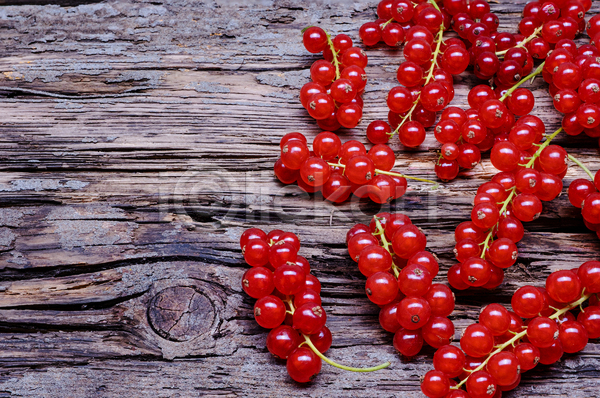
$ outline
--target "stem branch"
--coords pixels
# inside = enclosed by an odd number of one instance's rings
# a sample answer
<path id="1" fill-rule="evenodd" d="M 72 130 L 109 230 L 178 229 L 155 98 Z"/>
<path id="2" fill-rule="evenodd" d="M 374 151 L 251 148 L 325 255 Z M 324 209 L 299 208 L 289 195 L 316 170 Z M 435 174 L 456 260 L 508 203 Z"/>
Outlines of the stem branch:
<path id="1" fill-rule="evenodd" d="M 527 43 L 535 38 L 541 31 L 543 27 L 543 25 L 539 27 L 532 33 L 532 34 L 523 40 L 514 47 L 512 48 L 520 47 L 524 47 Z M 501 51 L 497 52 L 496 51 L 496 55 L 503 55 L 507 53 L 509 49 Z"/>
<path id="2" fill-rule="evenodd" d="M 520 86 L 527 81 L 542 73 L 544 65 L 545 65 L 545 61 L 541 64 L 530 74 L 511 87 L 511 88 L 498 100 L 503 101 L 507 98 Z"/>
<path id="3" fill-rule="evenodd" d="M 568 159 L 572 161 L 578 165 L 581 168 L 589 175 L 592 181 L 594 181 L 595 176 L 594 175 L 583 163 L 571 155 L 568 155 Z"/>
<path id="4" fill-rule="evenodd" d="M 398 177 L 424 182 L 430 183 L 435 185 L 434 188 L 438 188 L 437 187 L 439 184 L 437 182 L 430 180 L 417 177 L 414 177 L 398 173 L 375 169 L 375 174 L 380 174 Z M 336 167 L 340 167 L 345 169 L 346 165 L 339 163 L 334 163 L 328 162 L 328 165 Z"/>

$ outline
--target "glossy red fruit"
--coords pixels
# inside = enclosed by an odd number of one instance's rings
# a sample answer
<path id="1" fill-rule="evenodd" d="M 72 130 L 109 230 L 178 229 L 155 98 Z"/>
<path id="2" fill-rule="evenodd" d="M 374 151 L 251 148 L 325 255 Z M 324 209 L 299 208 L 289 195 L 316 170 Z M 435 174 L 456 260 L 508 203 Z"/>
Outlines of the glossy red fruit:
<path id="1" fill-rule="evenodd" d="M 492 351 L 494 344 L 494 339 L 492 334 L 488 328 L 480 324 L 471 324 L 465 330 L 460 341 L 460 345 L 465 354 L 477 358 L 483 357 L 487 355 Z"/>
<path id="2" fill-rule="evenodd" d="M 306 383 L 312 380 L 321 370 L 322 362 L 320 358 L 311 350 L 305 347 L 299 347 L 292 352 L 289 356 L 286 365 L 287 371 L 291 378 L 297 382 Z"/>
<path id="3" fill-rule="evenodd" d="M 540 353 L 539 349 L 532 344 L 528 343 L 522 343 L 515 346 L 513 350 L 519 361 L 521 368 L 522 372 L 533 369 L 539 362 L 540 358 Z"/>
<path id="4" fill-rule="evenodd" d="M 588 342 L 589 338 L 588 333 L 584 325 L 576 321 L 568 321 L 561 324 L 559 330 L 559 338 L 564 352 L 569 353 L 575 353 L 584 349 Z"/>
<path id="5" fill-rule="evenodd" d="M 540 316 L 532 319 L 527 326 L 527 336 L 530 343 L 539 348 L 546 348 L 551 346 L 559 336 L 559 329 L 557 323 L 553 320 L 549 318 Z"/>
<path id="6" fill-rule="evenodd" d="M 393 340 L 393 345 L 395 349 L 403 355 L 407 357 L 412 357 L 416 355 L 421 351 L 423 344 L 423 340 L 420 329 L 414 330 L 409 330 L 401 328 L 395 333 Z"/>
<path id="7" fill-rule="evenodd" d="M 398 304 L 397 313 L 397 318 L 399 323 L 404 329 L 415 330 L 424 326 L 429 320 L 431 316 L 431 309 L 427 301 L 422 298 L 414 297 L 406 297 Z"/>
<path id="8" fill-rule="evenodd" d="M 326 32 L 322 29 L 318 27 L 312 27 L 307 28 L 303 35 L 303 43 L 308 52 L 317 53 L 322 52 L 325 48 L 327 44 L 327 36 Z"/>
<path id="9" fill-rule="evenodd" d="M 274 289 L 273 274 L 270 270 L 264 267 L 253 267 L 245 272 L 242 278 L 242 285 L 243 289 L 250 297 L 258 299 L 266 296 L 272 293 Z"/>
<path id="10" fill-rule="evenodd" d="M 407 260 L 407 265 L 418 264 L 422 266 L 429 271 L 429 272 L 433 278 L 438 274 L 439 270 L 438 258 L 433 254 L 429 252 L 425 251 L 419 251 Z"/>
<path id="11" fill-rule="evenodd" d="M 267 242 L 262 239 L 249 239 L 242 250 L 244 256 L 244 260 L 253 267 L 261 267 L 267 264 L 269 260 L 269 253 L 270 247 Z"/>
<path id="12" fill-rule="evenodd" d="M 479 323 L 487 327 L 494 336 L 500 336 L 506 333 L 509 329 L 511 322 L 511 318 L 509 312 L 502 305 L 493 303 L 486 306 L 481 312 L 479 316 Z"/>
<path id="13" fill-rule="evenodd" d="M 515 292 L 511 299 L 511 305 L 514 312 L 522 318 L 531 318 L 537 316 L 543 309 L 545 300 L 543 294 L 536 288 L 532 286 L 523 286 Z"/>
<path id="14" fill-rule="evenodd" d="M 479 370 L 481 371 L 474 372 L 467 380 L 466 386 L 468 394 L 472 398 L 481 398 L 494 397 L 497 387 L 491 375 L 487 372 Z"/>
<path id="15" fill-rule="evenodd" d="M 549 275 L 546 281 L 546 289 L 550 297 L 554 300 L 560 303 L 570 303 L 580 298 L 582 290 L 582 284 L 578 277 L 574 272 L 566 270 L 559 270 L 561 271 L 556 271 Z"/>
<path id="16" fill-rule="evenodd" d="M 585 289 L 587 293 L 600 293 L 600 261 L 587 261 L 580 266 L 577 272 L 578 277 L 580 280 L 582 285 Z"/>
<path id="17" fill-rule="evenodd" d="M 452 341 L 455 332 L 453 323 L 447 317 L 431 316 L 428 322 L 421 328 L 423 338 L 427 344 L 434 348 L 439 348 L 450 343 Z"/>
<path id="18" fill-rule="evenodd" d="M 294 351 L 303 340 L 297 331 L 287 325 L 281 325 L 271 330 L 267 336 L 266 345 L 270 353 L 275 356 L 282 359 L 287 359 L 293 350 Z"/>
<path id="19" fill-rule="evenodd" d="M 276 289 L 283 294 L 288 295 L 294 295 L 305 287 L 306 274 L 305 274 L 303 269 L 294 263 L 285 263 L 277 268 L 274 273 L 274 284 Z"/>
<path id="20" fill-rule="evenodd" d="M 433 357 L 433 364 L 435 369 L 442 372 L 446 377 L 453 378 L 458 377 L 462 372 L 465 365 L 465 355 L 461 349 L 451 345 L 446 345 L 439 348 L 435 353 Z"/>
<path id="21" fill-rule="evenodd" d="M 417 227 L 411 224 L 409 224 L 398 229 L 394 234 L 391 241 L 394 252 L 399 257 L 407 259 L 419 252 L 424 250 L 426 246 L 426 238 L 422 231 Z"/>
<path id="22" fill-rule="evenodd" d="M 378 305 L 385 305 L 391 303 L 396 297 L 398 293 L 398 284 L 395 278 L 388 272 L 376 272 L 369 277 L 365 285 L 365 290 L 368 298 L 374 303 Z"/>
<path id="23" fill-rule="evenodd" d="M 564 352 L 561 345 L 560 340 L 557 339 L 552 346 L 545 348 L 540 348 L 540 363 L 545 365 L 549 365 L 553 364 L 559 360 L 562 356 Z"/>
<path id="24" fill-rule="evenodd" d="M 293 316 L 293 327 L 301 332 L 305 334 L 315 334 L 326 324 L 326 314 L 323 308 L 319 304 L 312 302 L 304 304 L 296 309 Z"/>
<path id="25" fill-rule="evenodd" d="M 491 265 L 484 259 L 473 257 L 460 264 L 460 275 L 463 282 L 470 286 L 479 287 L 484 285 L 488 282 L 492 275 Z"/>
<path id="26" fill-rule="evenodd" d="M 501 268 L 507 268 L 513 265 L 516 261 L 518 257 L 518 252 L 517 247 L 513 241 L 507 238 L 499 238 L 493 242 L 490 246 L 488 253 L 489 259 L 494 266 Z"/>
<path id="27" fill-rule="evenodd" d="M 520 220 L 520 221 L 527 222 L 533 221 L 539 217 L 542 211 L 542 204 L 540 200 L 537 196 L 529 194 L 519 194 L 513 199 L 512 208 L 514 216 Z"/>
<path id="28" fill-rule="evenodd" d="M 379 315 L 379 322 L 383 329 L 387 331 L 392 333 L 396 333 L 401 327 L 397 319 L 397 302 L 393 302 L 381 308 Z"/>
<path id="29" fill-rule="evenodd" d="M 431 370 L 425 374 L 421 383 L 421 390 L 427 397 L 432 398 L 444 398 L 449 393 L 450 389 L 450 384 L 448 378 L 442 372 L 435 370 Z"/>
<path id="30" fill-rule="evenodd" d="M 521 372 L 519 359 L 514 353 L 508 352 L 500 352 L 491 357 L 486 367 L 495 383 L 500 386 L 508 386 L 514 384 L 518 379 Z"/>
<path id="31" fill-rule="evenodd" d="M 430 306 L 432 314 L 436 316 L 447 317 L 453 312 L 455 305 L 455 297 L 451 290 L 446 285 L 438 284 L 433 284 L 427 293 L 424 297 Z"/>
<path id="32" fill-rule="evenodd" d="M 384 144 L 389 141 L 391 132 L 391 128 L 387 122 L 379 120 L 371 122 L 367 128 L 367 137 L 370 142 L 374 144 Z"/>
<path id="33" fill-rule="evenodd" d="M 269 295 L 257 300 L 254 306 L 254 314 L 256 322 L 262 327 L 270 329 L 274 328 L 282 324 L 286 315 L 286 309 L 285 305 L 281 299 L 275 296 Z"/>
<path id="34" fill-rule="evenodd" d="M 600 307 L 597 305 L 591 305 L 586 308 L 578 315 L 577 320 L 579 322 L 583 325 L 588 333 L 588 337 L 592 339 L 596 339 L 600 337 Z"/>

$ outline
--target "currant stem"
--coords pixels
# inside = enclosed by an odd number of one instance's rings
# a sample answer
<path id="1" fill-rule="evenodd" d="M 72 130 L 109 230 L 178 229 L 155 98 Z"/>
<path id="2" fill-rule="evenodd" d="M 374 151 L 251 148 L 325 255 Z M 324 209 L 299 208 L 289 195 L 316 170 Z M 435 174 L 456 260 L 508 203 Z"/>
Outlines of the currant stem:
<path id="1" fill-rule="evenodd" d="M 333 59 L 333 63 L 335 67 L 336 75 L 336 80 L 341 78 L 340 69 L 340 63 L 338 59 L 338 53 L 336 50 L 332 40 L 330 34 L 326 32 L 327 39 L 329 47 L 332 53 Z"/>
<path id="2" fill-rule="evenodd" d="M 335 367 L 345 370 L 355 372 L 371 372 L 380 370 L 385 368 L 391 365 L 391 362 L 386 362 L 380 365 L 372 367 L 365 368 L 361 368 L 351 367 L 339 364 L 336 362 L 330 359 L 321 353 L 314 345 L 310 339 L 307 335 L 302 335 L 305 339 L 305 343 L 310 347 L 312 351 L 324 361 L 329 364 Z"/>
<path id="3" fill-rule="evenodd" d="M 545 65 L 545 61 L 541 64 L 530 74 L 511 87 L 511 88 L 498 100 L 503 101 L 507 98 L 520 86 L 527 81 L 542 73 L 544 65 Z"/>
<path id="4" fill-rule="evenodd" d="M 440 185 L 436 182 L 431 180 L 415 177 L 409 176 L 403 174 L 375 169 L 375 173 L 377 174 L 381 174 L 398 177 L 414 180 L 434 184 L 434 189 L 438 187 Z M 328 165 L 336 167 L 340 167 L 345 169 L 346 165 L 339 163 L 334 163 L 328 162 Z"/>
<path id="5" fill-rule="evenodd" d="M 594 175 L 583 163 L 571 155 L 568 155 L 568 159 L 572 161 L 585 171 L 590 177 L 593 182 L 595 177 Z"/>
<path id="6" fill-rule="evenodd" d="M 541 153 L 560 132 L 563 131 L 562 127 L 547 137 L 546 141 L 542 144 L 538 146 L 538 148 L 532 157 L 524 167 L 527 168 L 532 168 L 534 164 L 536 159 L 540 156 Z M 505 213 L 509 205 L 516 194 L 516 187 L 512 187 L 510 190 L 509 196 L 505 199 L 499 213 L 501 215 Z M 489 248 L 489 242 L 493 237 L 494 233 L 494 229 L 499 225 L 497 224 L 489 230 L 488 234 L 484 243 L 484 247 L 480 257 L 485 258 L 486 253 Z M 593 175 L 592 178 L 593 181 Z"/>
<path id="7" fill-rule="evenodd" d="M 330 359 L 321 353 L 314 345 L 310 339 L 310 337 L 305 334 L 302 334 L 305 340 L 302 344 L 308 345 L 312 351 L 324 361 L 329 364 L 333 366 L 344 370 L 356 372 L 371 372 L 383 369 L 387 367 L 392 364 L 390 362 L 386 362 L 380 365 L 374 367 L 362 368 L 349 367 L 338 363 Z M 290 308 L 289 312 L 293 315 L 295 311 L 295 308 L 291 299 L 285 301 Z"/>
<path id="8" fill-rule="evenodd" d="M 377 230 L 376 235 L 377 235 L 381 236 L 381 240 L 384 248 L 387 251 L 392 255 L 393 253 L 390 251 L 389 246 L 391 245 L 387 240 L 384 229 L 382 225 L 377 217 L 373 217 L 376 223 Z M 398 278 L 400 273 L 400 272 L 398 268 L 392 260 L 392 269 L 396 278 Z"/>
<path id="9" fill-rule="evenodd" d="M 436 10 L 439 11 L 440 11 L 440 9 L 435 0 L 429 0 L 429 4 L 430 2 Z"/>
<path id="10" fill-rule="evenodd" d="M 383 30 L 386 26 L 394 21 L 394 20 L 395 19 L 391 18 L 389 20 L 384 23 L 380 25 L 380 29 Z"/>
<path id="11" fill-rule="evenodd" d="M 437 43 L 436 48 L 432 56 L 433 61 L 431 66 L 428 71 L 428 73 L 423 86 L 425 86 L 429 83 L 433 76 L 433 71 L 435 70 L 437 63 L 437 58 L 440 53 L 441 44 L 443 41 L 444 25 L 442 24 L 437 34 L 435 39 Z M 397 134 L 406 121 L 410 120 L 412 115 L 420 101 L 421 94 L 419 94 L 417 98 L 412 107 L 404 117 L 402 117 L 402 120 L 397 127 L 393 132 L 389 134 L 390 138 Z M 439 10 L 434 0 L 430 0 L 431 3 Z"/>
<path id="12" fill-rule="evenodd" d="M 534 39 L 541 31 L 543 27 L 543 25 L 538 28 L 536 28 L 534 32 L 529 36 L 523 40 L 514 47 L 511 48 L 523 47 L 530 41 Z M 503 55 L 507 53 L 509 49 L 501 51 L 494 53 L 497 55 Z"/>
<path id="13" fill-rule="evenodd" d="M 489 354 L 485 361 L 480 365 L 476 368 L 471 371 L 471 375 L 472 374 L 480 370 L 484 369 L 491 358 L 496 354 L 501 352 L 510 345 L 514 345 L 515 342 L 519 340 L 527 334 L 527 330 L 525 330 L 516 334 L 512 338 L 501 345 L 496 350 Z M 587 294 L 582 296 L 579 300 L 569 304 L 561 309 L 556 311 L 553 315 L 549 316 L 549 318 L 554 320 L 559 318 L 563 314 L 587 301 L 593 294 Z M 468 381 L 469 375 L 455 386 L 450 389 L 458 389 Z"/>

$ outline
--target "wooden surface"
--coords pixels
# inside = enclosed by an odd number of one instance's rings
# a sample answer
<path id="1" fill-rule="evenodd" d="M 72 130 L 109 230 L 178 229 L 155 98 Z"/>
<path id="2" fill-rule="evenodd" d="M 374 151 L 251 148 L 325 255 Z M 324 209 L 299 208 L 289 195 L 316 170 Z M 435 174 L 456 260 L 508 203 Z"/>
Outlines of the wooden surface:
<path id="1" fill-rule="evenodd" d="M 338 207 L 278 183 L 271 174 L 282 134 L 299 130 L 311 138 L 320 131 L 296 99 L 315 56 L 308 54 L 301 45 L 300 29 L 311 24 L 358 39 L 358 26 L 373 19 L 375 2 L 303 2 L 281 1 L 230 2 L 160 1 L 55 2 L 18 0 L 0 8 L 0 365 L 0 397 L 151 397 L 236 396 L 419 397 L 419 377 L 431 368 L 432 349 L 426 349 L 410 362 L 400 358 L 391 345 L 392 335 L 380 330 L 376 309 L 364 295 L 364 278 L 345 252 L 344 233 L 353 223 L 366 221 L 381 208 L 370 203 L 353 201 Z M 252 300 L 242 293 L 240 279 L 246 268 L 237 242 L 242 230 L 250 226 L 293 231 L 301 237 L 304 254 L 323 285 L 323 300 L 334 339 L 329 356 L 351 366 L 369 366 L 390 360 L 391 368 L 372 374 L 352 374 L 326 365 L 314 382 L 304 386 L 290 381 L 283 363 L 272 358 L 264 346 L 267 333 L 252 320 Z M 480 307 L 489 302 L 509 303 L 512 291 L 523 284 L 540 284 L 551 271 L 597 258 L 600 241 L 583 227 L 580 212 L 570 206 L 565 194 L 545 206 L 542 218 L 526 226 L 528 231 L 520 246 L 520 263 L 508 271 L 505 284 L 491 293 L 474 290 L 457 293 L 456 334 L 476 318 Z M 487 158 L 482 165 L 434 191 L 422 184 L 410 184 L 410 192 L 401 200 L 383 208 L 407 213 L 428 235 L 428 247 L 442 259 L 441 282 L 452 263 L 453 228 L 468 218 L 475 189 L 494 174 Z M 558 364 L 526 373 L 520 387 L 504 397 L 599 397 L 600 345 L 595 340 L 579 355 L 566 355 Z M 367 143 L 364 132 L 369 121 L 386 117 L 385 92 L 393 86 L 401 52 L 379 47 L 367 51 L 369 59 L 365 114 L 360 128 L 340 132 L 343 140 L 355 138 Z M 431 135 L 418 150 L 406 151 L 394 140 L 398 170 L 431 179 L 437 144 Z M 595 139 L 559 139 L 595 172 L 600 166 Z M 541 78 L 535 82 L 536 110 L 553 132 L 559 122 Z M 490 4 L 501 17 L 501 30 L 514 31 L 525 0 Z M 466 92 L 477 82 L 469 72 L 457 77 L 454 105 L 465 106 Z M 564 183 L 586 175 L 573 166 Z"/>

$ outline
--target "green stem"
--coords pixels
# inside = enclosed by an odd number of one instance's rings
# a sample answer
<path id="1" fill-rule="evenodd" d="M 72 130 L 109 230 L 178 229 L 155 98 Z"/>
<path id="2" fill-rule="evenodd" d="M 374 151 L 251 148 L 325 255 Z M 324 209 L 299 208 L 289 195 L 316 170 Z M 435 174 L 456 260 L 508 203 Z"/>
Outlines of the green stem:
<path id="1" fill-rule="evenodd" d="M 435 0 L 429 0 L 429 4 L 430 2 L 436 10 L 439 11 L 440 11 L 440 9 Z"/>
<path id="2" fill-rule="evenodd" d="M 594 181 L 595 176 L 594 175 L 583 163 L 571 155 L 568 155 L 568 159 L 572 161 L 578 165 L 581 168 L 589 175 L 592 181 Z"/>
<path id="3" fill-rule="evenodd" d="M 384 249 L 390 253 L 391 256 L 393 254 L 388 247 L 392 244 L 388 242 L 385 233 L 384 229 L 382 225 L 377 217 L 373 217 L 376 223 L 377 232 L 373 235 L 377 235 L 381 236 L 382 246 L 383 244 Z M 399 269 L 398 268 L 392 260 L 392 269 L 394 273 L 396 278 L 398 278 L 400 273 Z"/>
<path id="4" fill-rule="evenodd" d="M 435 184 L 434 189 L 435 187 L 436 189 L 439 184 L 436 182 L 431 180 L 415 177 L 410 176 L 399 173 L 392 172 L 376 169 L 375 170 L 375 174 L 380 174 L 398 177 L 424 182 Z M 346 165 L 339 163 L 334 163 L 328 162 L 328 165 L 336 167 L 340 167 L 345 169 Z"/>
<path id="5" fill-rule="evenodd" d="M 390 362 L 386 362 L 380 365 L 374 367 L 362 368 L 358 368 L 342 365 L 330 359 L 321 353 L 314 345 L 310 339 L 310 337 L 305 334 L 302 334 L 305 340 L 302 344 L 308 345 L 312 351 L 324 361 L 329 364 L 333 366 L 344 370 L 356 372 L 371 372 L 383 369 L 387 367 L 392 364 Z M 291 299 L 284 301 L 289 305 L 291 314 L 293 315 L 295 311 L 295 308 Z"/>
<path id="6" fill-rule="evenodd" d="M 540 156 L 541 153 L 550 143 L 562 130 L 562 127 L 556 131 L 549 136 L 547 138 L 545 142 L 539 146 L 537 150 L 529 161 L 524 167 L 527 168 L 532 168 L 534 164 L 536 159 Z M 504 214 L 507 210 L 508 206 L 516 195 L 516 187 L 512 187 L 509 196 L 505 199 L 501 208 L 499 212 L 500 215 Z M 484 246 L 483 250 L 481 254 L 481 258 L 485 258 L 486 253 L 489 248 L 489 242 L 493 237 L 494 231 L 498 224 L 490 229 L 486 238 L 484 242 Z"/>
<path id="7" fill-rule="evenodd" d="M 386 26 L 394 21 L 394 19 L 392 18 L 390 19 L 384 23 L 380 25 L 380 28 L 383 32 L 383 30 Z"/>
<path id="8" fill-rule="evenodd" d="M 541 31 L 543 27 L 543 25 L 538 28 L 529 36 L 523 40 L 514 47 L 512 48 L 523 47 L 530 41 L 536 37 Z M 495 53 L 499 56 L 503 55 L 507 53 L 509 49 L 501 51 Z"/>
<path id="9" fill-rule="evenodd" d="M 511 87 L 511 88 L 498 100 L 503 101 L 507 98 L 520 86 L 527 81 L 542 73 L 544 65 L 545 65 L 545 61 L 541 64 L 530 74 Z"/>
<path id="10" fill-rule="evenodd" d="M 440 53 L 441 44 L 443 41 L 444 25 L 441 25 L 435 39 L 437 42 L 435 50 L 432 56 L 433 61 L 431 66 L 428 71 L 427 76 L 423 85 L 424 87 L 429 83 L 433 76 L 433 71 L 435 70 L 437 63 L 437 58 Z M 417 98 L 412 107 L 404 117 L 402 117 L 402 120 L 397 127 L 393 132 L 389 134 L 390 138 L 397 134 L 406 121 L 409 121 L 412 115 L 420 101 L 421 94 L 419 94 Z M 434 0 L 430 0 L 431 3 L 438 7 Z"/>
<path id="11" fill-rule="evenodd" d="M 527 334 L 526 330 L 518 333 L 512 338 L 501 345 L 487 357 L 485 361 L 475 369 L 471 371 L 471 374 L 480 370 L 484 369 L 491 358 L 496 354 L 501 352 L 510 345 L 514 345 L 514 343 L 522 338 Z M 548 318 L 555 320 L 568 311 L 580 305 L 586 301 L 590 298 L 592 294 L 583 295 L 579 300 L 569 304 L 563 308 L 557 311 L 552 315 Z M 470 376 L 468 376 L 460 382 L 454 387 L 450 387 L 453 389 L 458 389 L 465 384 Z"/>
<path id="12" fill-rule="evenodd" d="M 326 33 L 329 47 L 332 53 L 333 59 L 333 64 L 335 68 L 336 74 L 336 80 L 340 79 L 341 75 L 340 70 L 340 63 L 338 59 L 338 53 L 336 50 L 330 35 L 329 33 Z"/>

